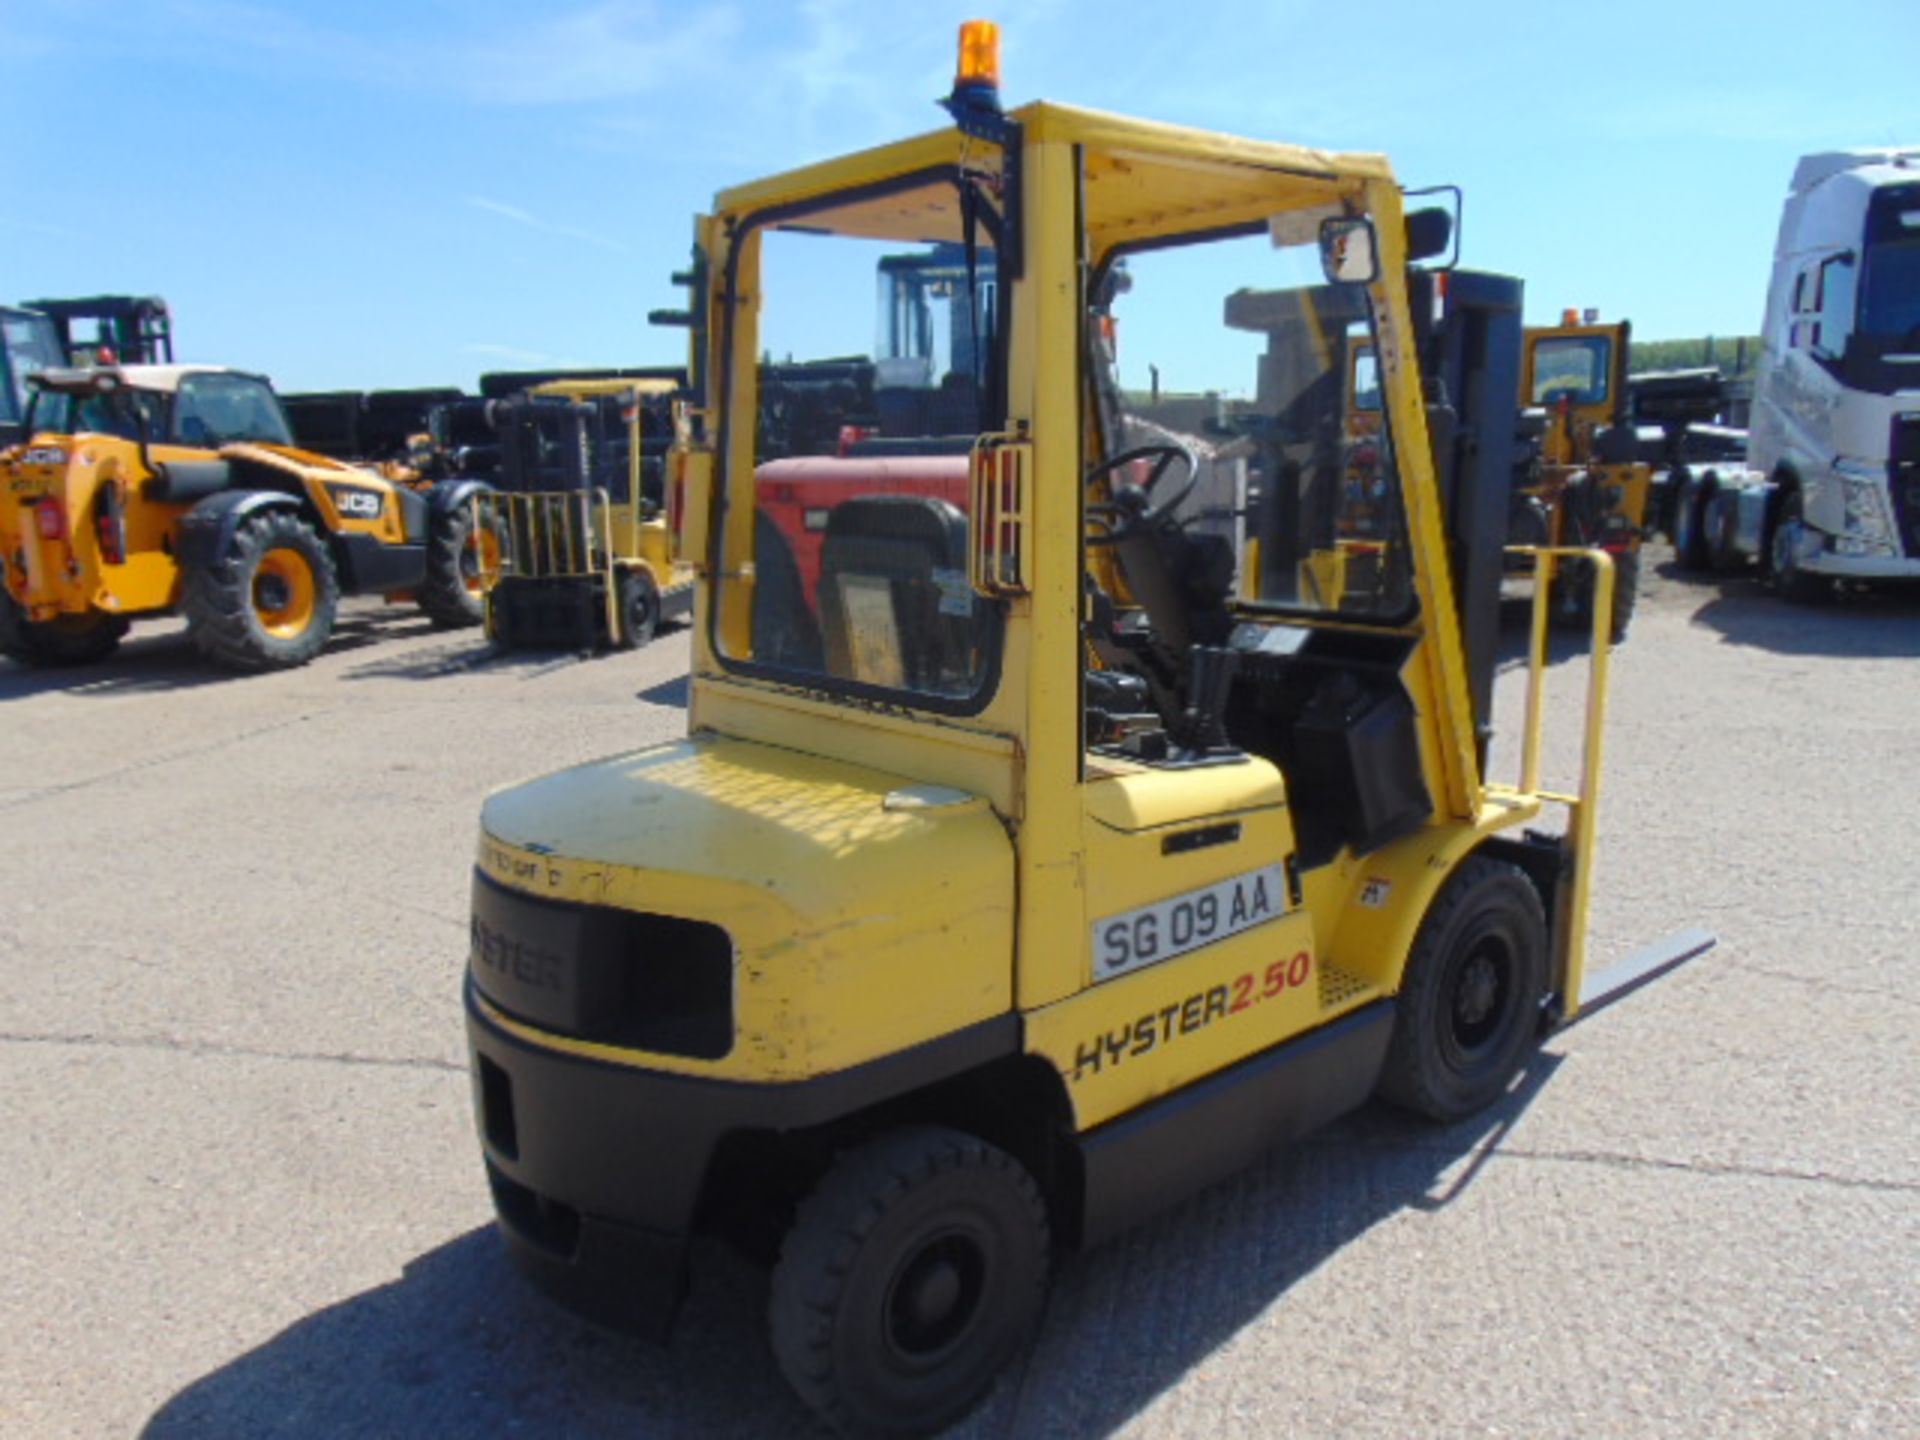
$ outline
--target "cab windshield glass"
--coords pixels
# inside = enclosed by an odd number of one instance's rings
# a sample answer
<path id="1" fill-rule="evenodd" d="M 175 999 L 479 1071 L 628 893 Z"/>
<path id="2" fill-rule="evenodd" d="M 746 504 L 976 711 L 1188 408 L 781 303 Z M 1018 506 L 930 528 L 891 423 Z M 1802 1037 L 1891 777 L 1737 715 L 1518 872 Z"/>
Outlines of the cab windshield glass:
<path id="1" fill-rule="evenodd" d="M 42 370 L 60 366 L 64 361 L 48 321 L 38 315 L 0 314 L 0 340 L 4 341 L 5 357 L 4 375 L 10 383 L 0 385 L 0 423 L 21 419 L 30 398 L 26 377 Z"/>
<path id="2" fill-rule="evenodd" d="M 1608 396 L 1611 366 L 1611 342 L 1602 336 L 1559 336 L 1540 339 L 1534 347 L 1532 388 L 1530 402 L 1535 405 L 1549 405 L 1565 401 L 1582 406 L 1604 403 Z"/>
<path id="3" fill-rule="evenodd" d="M 1104 266 L 1093 294 L 1095 366 L 1106 455 L 1146 451 L 1089 492 L 1089 544 L 1119 557 L 1118 585 L 1137 589 L 1142 577 L 1127 574 L 1127 531 L 1169 519 L 1212 556 L 1232 555 L 1231 595 L 1243 601 L 1364 620 L 1399 621 L 1412 613 L 1412 574 L 1390 432 L 1383 426 L 1371 304 L 1365 286 L 1324 280 L 1315 211 L 1254 229 L 1125 252 Z M 1113 492 L 1142 487 L 1129 501 L 1140 516 L 1122 514 Z"/>
<path id="4" fill-rule="evenodd" d="M 212 449 L 231 442 L 251 441 L 291 446 L 292 438 L 283 412 L 270 387 L 258 377 L 223 373 L 190 374 L 182 379 L 174 404 L 173 439 L 181 444 Z"/>
<path id="5" fill-rule="evenodd" d="M 129 440 L 156 442 L 166 439 L 167 396 L 161 392 L 121 388 L 107 393 L 88 391 L 78 393 L 35 388 L 25 427 L 29 433 L 78 435 L 84 433 L 110 435 Z"/>
<path id="6" fill-rule="evenodd" d="M 893 692 L 936 709 L 963 710 L 984 704 L 998 646 L 1000 611 L 971 590 L 967 574 L 968 455 L 978 434 L 998 427 L 1004 408 L 1004 317 L 997 262 L 998 210 L 987 194 L 965 192 L 948 173 L 883 192 L 754 219 L 735 255 L 737 288 L 758 298 L 757 334 L 740 323 L 727 340 L 734 352 L 752 336 L 758 404 L 748 413 L 736 407 L 726 443 L 729 467 L 738 478 L 741 446 L 752 448 L 751 565 L 722 565 L 719 613 L 745 616 L 745 625 L 722 625 L 720 647 L 727 660 L 833 690 Z M 747 269 L 758 255 L 758 284 Z"/>
<path id="7" fill-rule="evenodd" d="M 1861 283 L 1859 330 L 1864 335 L 1911 348 L 1920 348 L 1920 238 L 1869 245 Z"/>

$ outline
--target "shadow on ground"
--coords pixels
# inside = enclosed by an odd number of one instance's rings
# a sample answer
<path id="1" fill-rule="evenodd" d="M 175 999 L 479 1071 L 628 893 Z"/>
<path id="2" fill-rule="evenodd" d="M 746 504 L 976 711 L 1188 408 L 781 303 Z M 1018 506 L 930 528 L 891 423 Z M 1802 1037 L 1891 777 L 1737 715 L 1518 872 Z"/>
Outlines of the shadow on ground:
<path id="1" fill-rule="evenodd" d="M 802 1435 L 823 1433 L 786 1390 L 763 1339 L 764 1277 L 718 1246 L 696 1251 L 693 1292 L 667 1348 L 615 1337 L 579 1324 L 536 1295 L 511 1271 L 494 1231 L 483 1227 L 414 1259 L 397 1280 L 314 1314 L 184 1389 L 153 1415 L 145 1437 L 519 1434 L 532 1437 Z M 1438 1209 L 1463 1191 L 1560 1062 L 1542 1053 L 1502 1104 L 1469 1124 L 1436 1130 L 1375 1106 L 1201 1194 L 1141 1229 L 1061 1268 L 1040 1336 L 976 1414 L 951 1432 L 954 1436 L 1103 1436 L 1123 1425 L 1347 1244 L 1397 1212 Z"/>
<path id="2" fill-rule="evenodd" d="M 91 664 L 40 668 L 0 659 L 0 702 L 56 691 L 87 697 L 105 697 L 189 689 L 251 679 L 251 674 L 223 669 L 201 656 L 178 626 L 147 634 L 137 621 L 128 636 L 108 658 Z M 430 632 L 431 625 L 408 614 L 398 620 L 391 611 L 341 617 L 321 658 Z"/>
<path id="3" fill-rule="evenodd" d="M 1783 601 L 1752 575 L 1716 576 L 1682 572 L 1670 563 L 1659 567 L 1659 575 L 1704 601 L 1690 615 L 1693 624 L 1718 632 L 1725 643 L 1762 648 L 1779 654 L 1852 658 L 1908 658 L 1920 656 L 1920 586 L 1841 590 L 1822 603 L 1807 605 Z"/>

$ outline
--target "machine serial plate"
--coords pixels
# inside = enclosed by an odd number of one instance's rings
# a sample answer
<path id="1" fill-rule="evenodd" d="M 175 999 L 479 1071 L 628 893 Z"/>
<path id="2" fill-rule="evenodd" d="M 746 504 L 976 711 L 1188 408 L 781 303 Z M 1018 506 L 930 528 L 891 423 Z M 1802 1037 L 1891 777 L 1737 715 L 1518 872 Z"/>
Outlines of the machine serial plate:
<path id="1" fill-rule="evenodd" d="M 1130 911 L 1096 920 L 1092 928 L 1095 982 L 1107 980 L 1172 958 L 1281 917 L 1285 912 L 1285 880 L 1283 867 L 1275 863 Z"/>

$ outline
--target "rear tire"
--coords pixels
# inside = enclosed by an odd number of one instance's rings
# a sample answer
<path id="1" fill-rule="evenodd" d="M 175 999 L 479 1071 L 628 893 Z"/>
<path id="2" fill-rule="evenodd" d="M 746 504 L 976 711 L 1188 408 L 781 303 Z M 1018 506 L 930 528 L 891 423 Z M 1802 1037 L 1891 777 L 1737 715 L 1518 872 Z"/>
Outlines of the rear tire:
<path id="1" fill-rule="evenodd" d="M 308 664 L 326 644 L 336 620 L 340 586 L 332 555 L 310 525 L 294 512 L 278 508 L 256 513 L 242 521 L 223 554 L 210 564 L 187 569 L 182 605 L 191 641 L 207 659 L 227 668 L 248 673 Z"/>
<path id="2" fill-rule="evenodd" d="M 841 1155 L 797 1213 L 772 1276 L 768 1326 L 779 1366 L 800 1398 L 843 1434 L 919 1435 L 943 1428 L 973 1408 L 1026 1339 L 1038 1319 L 1047 1281 L 1049 1236 L 1046 1207 L 1030 1174 L 1014 1157 L 972 1136 L 945 1128 L 913 1127 L 885 1133 Z"/>
<path id="3" fill-rule="evenodd" d="M 485 621 L 485 594 L 483 574 L 490 558 L 485 552 L 491 545 L 496 562 L 498 554 L 498 534 L 478 528 L 472 502 L 453 505 L 433 517 L 429 530 L 424 578 L 417 604 L 435 626 L 442 628 L 463 628 L 481 624 Z"/>
<path id="4" fill-rule="evenodd" d="M 1704 573 L 1710 568 L 1710 557 L 1705 529 L 1706 507 L 1710 494 L 1707 481 L 1689 473 L 1675 502 L 1671 532 L 1677 567 L 1685 572 Z"/>
<path id="5" fill-rule="evenodd" d="M 95 663 L 111 655 L 128 629 L 126 620 L 97 612 L 75 615 L 64 615 L 50 621 L 34 622 L 26 620 L 13 598 L 0 590 L 0 654 L 28 665 L 51 668 Z"/>
<path id="6" fill-rule="evenodd" d="M 1547 981 L 1547 931 L 1540 897 L 1523 871 L 1513 865 L 1474 855 L 1463 862 L 1445 884 L 1422 921 L 1396 1002 L 1396 1017 L 1377 1093 L 1392 1104 L 1442 1123 L 1458 1121 L 1486 1107 L 1505 1092 L 1537 1037 Z"/>

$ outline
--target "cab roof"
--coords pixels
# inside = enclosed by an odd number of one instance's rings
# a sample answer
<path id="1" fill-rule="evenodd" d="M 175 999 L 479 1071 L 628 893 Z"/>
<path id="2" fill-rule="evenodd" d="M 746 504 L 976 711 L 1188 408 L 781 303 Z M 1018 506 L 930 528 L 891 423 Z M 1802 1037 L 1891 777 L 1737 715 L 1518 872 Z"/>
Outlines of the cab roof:
<path id="1" fill-rule="evenodd" d="M 1326 194 L 1330 184 L 1344 190 L 1367 181 L 1394 181 L 1388 159 L 1376 153 L 1336 152 L 1126 117 L 1041 100 L 1008 112 L 1032 141 L 1080 144 L 1090 152 L 1089 224 L 1102 230 L 1146 229 L 1184 211 L 1196 217 L 1226 211 L 1245 213 L 1253 206 L 1256 188 L 1265 206 L 1289 202 L 1283 177 L 1297 177 L 1302 205 Z M 963 139 L 956 129 L 948 128 L 825 161 L 719 192 L 714 203 L 718 211 L 736 213 L 809 200 L 830 193 L 952 164 Z M 858 225 L 863 233 L 887 234 L 885 216 L 874 215 L 874 226 Z"/>
<path id="2" fill-rule="evenodd" d="M 264 380 L 264 376 L 224 366 L 201 364 L 145 364 L 50 368 L 30 378 L 40 388 L 62 391 L 92 390 L 99 376 L 114 376 L 121 387 L 169 394 L 176 393 L 185 377 L 201 374 L 234 374 Z"/>

